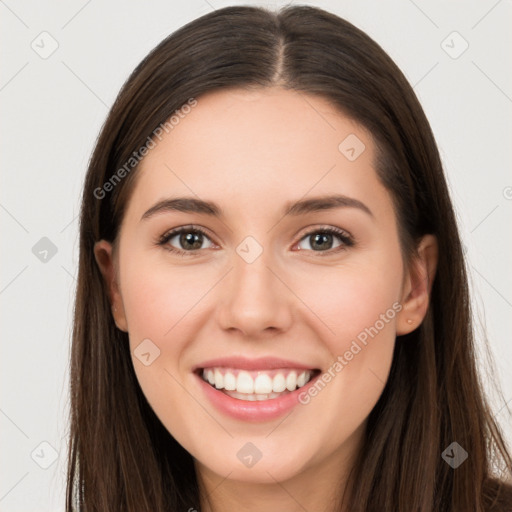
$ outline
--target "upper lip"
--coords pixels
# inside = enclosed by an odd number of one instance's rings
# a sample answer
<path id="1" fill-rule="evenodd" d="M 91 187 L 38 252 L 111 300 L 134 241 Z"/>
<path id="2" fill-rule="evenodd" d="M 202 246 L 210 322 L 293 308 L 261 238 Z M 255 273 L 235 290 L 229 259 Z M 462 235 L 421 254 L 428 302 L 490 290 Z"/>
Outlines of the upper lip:
<path id="1" fill-rule="evenodd" d="M 253 359 L 237 356 L 231 357 L 219 358 L 205 361 L 197 365 L 193 368 L 193 371 L 197 371 L 205 368 L 218 367 L 227 367 L 252 371 L 257 370 L 269 370 L 274 369 L 289 368 L 311 370 L 316 369 L 315 367 L 297 362 L 274 357 L 251 358 Z"/>

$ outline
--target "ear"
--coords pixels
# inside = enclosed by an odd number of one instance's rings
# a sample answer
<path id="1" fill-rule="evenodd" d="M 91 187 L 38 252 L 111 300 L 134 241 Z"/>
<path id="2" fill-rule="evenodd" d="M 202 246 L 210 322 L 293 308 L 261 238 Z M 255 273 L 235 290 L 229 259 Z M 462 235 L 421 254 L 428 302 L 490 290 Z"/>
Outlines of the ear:
<path id="1" fill-rule="evenodd" d="M 397 317 L 397 335 L 403 335 L 413 331 L 420 325 L 427 313 L 432 286 L 437 268 L 438 256 L 438 244 L 435 235 L 428 234 L 423 237 L 418 245 L 417 252 L 411 263 L 410 268 L 406 270 L 403 283 L 401 301 L 402 309 Z"/>
<path id="2" fill-rule="evenodd" d="M 94 251 L 95 258 L 107 287 L 112 310 L 112 314 L 117 327 L 124 332 L 128 332 L 126 318 L 121 294 L 118 282 L 117 272 L 115 259 L 113 253 L 113 245 L 105 240 L 101 240 L 95 243 Z"/>

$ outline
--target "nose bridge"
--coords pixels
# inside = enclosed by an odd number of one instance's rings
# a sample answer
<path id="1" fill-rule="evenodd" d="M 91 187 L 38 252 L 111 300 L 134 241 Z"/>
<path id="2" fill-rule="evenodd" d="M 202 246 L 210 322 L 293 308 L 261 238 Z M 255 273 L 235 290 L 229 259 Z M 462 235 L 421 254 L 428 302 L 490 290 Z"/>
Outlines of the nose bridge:
<path id="1" fill-rule="evenodd" d="M 272 258 L 270 250 L 266 250 L 248 236 L 237 248 L 233 256 L 232 264 L 233 268 L 222 291 L 222 296 L 219 303 L 219 315 L 221 326 L 225 329 L 237 329 L 248 335 L 256 336 L 260 332 L 270 328 L 281 330 L 288 328 L 291 319 L 290 302 L 284 286 L 274 274 L 275 263 Z"/>

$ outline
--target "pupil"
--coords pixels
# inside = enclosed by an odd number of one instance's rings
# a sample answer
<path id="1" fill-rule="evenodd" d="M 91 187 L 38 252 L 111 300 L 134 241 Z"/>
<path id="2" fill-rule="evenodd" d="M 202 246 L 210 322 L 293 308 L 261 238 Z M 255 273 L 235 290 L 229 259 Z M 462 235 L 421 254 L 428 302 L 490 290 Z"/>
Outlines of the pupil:
<path id="1" fill-rule="evenodd" d="M 193 250 L 195 249 L 199 249 L 201 247 L 202 243 L 201 236 L 203 236 L 199 233 L 188 233 L 181 236 L 180 244 L 181 243 L 183 247 L 187 248 L 187 244 L 191 244 L 193 246 L 188 248 Z"/>
<path id="2" fill-rule="evenodd" d="M 332 242 L 332 235 L 327 233 L 323 233 L 325 234 L 319 234 L 313 235 L 314 242 L 312 245 L 313 249 L 317 243 L 318 242 L 320 242 L 320 248 L 322 248 L 322 243 L 323 242 L 327 242 L 329 246 L 330 245 L 332 245 L 328 242 Z M 331 248 L 329 247 L 323 247 L 324 248 Z"/>

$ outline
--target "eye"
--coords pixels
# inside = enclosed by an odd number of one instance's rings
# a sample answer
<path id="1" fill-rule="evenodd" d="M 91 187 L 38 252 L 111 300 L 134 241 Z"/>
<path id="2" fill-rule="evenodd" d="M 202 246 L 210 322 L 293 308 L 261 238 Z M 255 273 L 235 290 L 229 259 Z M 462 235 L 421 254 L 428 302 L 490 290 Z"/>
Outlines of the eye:
<path id="1" fill-rule="evenodd" d="M 172 230 L 164 234 L 158 241 L 158 245 L 164 246 L 165 249 L 177 254 L 187 256 L 195 255 L 194 252 L 205 248 L 211 248 L 213 245 L 210 240 L 205 231 L 197 227 L 189 226 Z M 211 242 L 209 247 L 202 247 L 205 239 Z M 179 247 L 175 247 L 172 243 L 174 239 L 174 244 L 179 244 Z"/>
<path id="2" fill-rule="evenodd" d="M 354 245 L 354 240 L 348 233 L 340 229 L 332 227 L 325 227 L 307 233 L 301 240 L 306 241 L 309 248 L 300 246 L 301 242 L 299 242 L 298 247 L 299 250 L 305 249 L 324 253 L 328 252 L 330 254 L 343 250 Z M 336 237 L 339 241 L 338 245 L 332 245 L 334 244 Z"/>
<path id="3" fill-rule="evenodd" d="M 158 239 L 157 244 L 164 247 L 167 250 L 181 256 L 193 256 L 202 249 L 211 248 L 214 246 L 206 232 L 201 228 L 194 226 L 185 226 L 167 232 Z M 329 226 L 311 231 L 305 234 L 297 245 L 299 250 L 310 250 L 314 252 L 332 254 L 353 246 L 355 242 L 351 236 L 343 230 Z M 302 240 L 306 241 L 310 248 L 301 246 Z M 205 240 L 210 242 L 207 247 L 202 246 Z M 338 239 L 338 244 L 334 246 L 336 239 Z"/>

